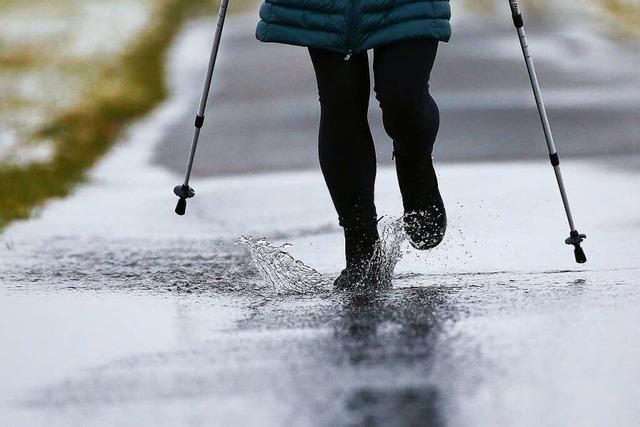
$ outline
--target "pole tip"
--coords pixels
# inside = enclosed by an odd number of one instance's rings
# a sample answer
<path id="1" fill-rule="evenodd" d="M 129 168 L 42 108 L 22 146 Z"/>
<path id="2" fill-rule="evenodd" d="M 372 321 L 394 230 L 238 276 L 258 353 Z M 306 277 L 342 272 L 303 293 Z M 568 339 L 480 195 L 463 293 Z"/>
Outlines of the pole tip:
<path id="1" fill-rule="evenodd" d="M 575 253 L 575 259 L 577 263 L 582 264 L 586 263 L 587 259 L 585 254 L 581 246 L 579 244 L 575 246 L 574 255 Z"/>
<path id="2" fill-rule="evenodd" d="M 581 264 L 586 263 L 587 259 L 585 254 L 582 248 L 581 249 L 581 244 L 586 237 L 586 234 L 580 234 L 577 230 L 572 230 L 569 237 L 565 241 L 565 243 L 574 246 L 574 253 L 576 262 Z"/>
<path id="3" fill-rule="evenodd" d="M 180 216 L 181 216 L 185 215 L 186 211 L 186 206 L 187 204 L 186 199 L 182 198 L 180 198 L 177 204 L 175 209 L 175 213 Z"/>

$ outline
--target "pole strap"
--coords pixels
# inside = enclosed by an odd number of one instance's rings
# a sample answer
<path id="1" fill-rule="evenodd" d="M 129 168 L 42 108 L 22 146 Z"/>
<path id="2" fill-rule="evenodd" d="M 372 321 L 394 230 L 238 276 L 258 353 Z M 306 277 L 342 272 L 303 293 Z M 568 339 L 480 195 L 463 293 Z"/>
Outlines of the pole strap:
<path id="1" fill-rule="evenodd" d="M 560 162 L 559 157 L 557 152 L 549 155 L 552 166 L 554 166 L 555 167 L 560 165 Z"/>
<path id="2" fill-rule="evenodd" d="M 197 115 L 195 119 L 195 127 L 199 129 L 203 127 L 204 122 L 205 118 L 204 116 Z"/>

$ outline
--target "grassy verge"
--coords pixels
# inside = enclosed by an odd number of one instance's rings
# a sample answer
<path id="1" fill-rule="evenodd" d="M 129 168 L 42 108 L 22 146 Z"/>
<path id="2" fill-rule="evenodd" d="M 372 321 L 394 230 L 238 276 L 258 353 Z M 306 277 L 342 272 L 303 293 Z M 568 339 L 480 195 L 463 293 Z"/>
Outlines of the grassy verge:
<path id="1" fill-rule="evenodd" d="M 167 96 L 164 74 L 165 55 L 174 37 L 187 19 L 206 10 L 215 13 L 217 9 L 212 0 L 161 0 L 155 10 L 151 22 L 140 37 L 100 73 L 100 77 L 86 91 L 82 102 L 53 117 L 48 124 L 37 131 L 33 138 L 53 141 L 54 151 L 49 161 L 24 165 L 5 164 L 0 166 L 0 231 L 12 220 L 26 218 L 48 198 L 66 196 L 75 185 L 82 181 L 87 170 L 103 155 L 116 140 L 125 125 L 147 113 Z"/>
<path id="2" fill-rule="evenodd" d="M 610 13 L 612 22 L 618 31 L 624 34 L 630 34 L 636 36 L 640 35 L 640 0 L 601 0 L 606 10 Z"/>

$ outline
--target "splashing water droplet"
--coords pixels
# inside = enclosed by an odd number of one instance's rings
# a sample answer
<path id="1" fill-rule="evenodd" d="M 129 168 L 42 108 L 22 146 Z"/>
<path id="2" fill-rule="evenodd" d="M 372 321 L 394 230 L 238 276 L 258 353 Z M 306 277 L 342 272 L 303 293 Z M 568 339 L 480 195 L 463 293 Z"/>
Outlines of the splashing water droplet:
<path id="1" fill-rule="evenodd" d="M 264 238 L 248 237 L 243 236 L 237 241 L 248 248 L 253 262 L 266 283 L 276 294 L 313 294 L 324 293 L 332 290 L 332 284 L 329 279 L 311 267 L 296 259 L 283 249 L 290 244 L 277 246 Z M 372 280 L 363 280 L 363 282 L 372 282 L 379 283 L 382 288 L 390 288 L 395 267 L 404 254 L 402 247 L 406 239 L 403 220 L 402 218 L 392 221 L 383 227 L 380 234 L 380 240 L 368 265 L 365 277 Z"/>
<path id="2" fill-rule="evenodd" d="M 239 238 L 239 243 L 246 245 L 249 250 L 252 260 L 263 278 L 276 294 L 308 294 L 325 292 L 331 289 L 331 282 L 319 272 L 293 257 L 283 249 L 289 245 L 275 246 L 264 238 L 246 237 Z"/>
<path id="3" fill-rule="evenodd" d="M 395 267 L 403 255 L 402 245 L 406 238 L 402 217 L 385 225 L 380 232 L 380 240 L 370 261 L 366 277 L 372 278 L 383 287 L 391 287 L 391 284 Z"/>

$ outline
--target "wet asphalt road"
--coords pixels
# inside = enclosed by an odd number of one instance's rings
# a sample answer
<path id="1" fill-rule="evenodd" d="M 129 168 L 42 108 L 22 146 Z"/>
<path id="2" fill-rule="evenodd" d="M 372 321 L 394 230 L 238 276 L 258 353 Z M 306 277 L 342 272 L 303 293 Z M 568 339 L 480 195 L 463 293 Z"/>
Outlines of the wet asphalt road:
<path id="1" fill-rule="evenodd" d="M 85 426 L 90 425 L 241 425 L 370 426 L 633 425 L 637 416 L 639 346 L 635 329 L 639 316 L 638 269 L 611 271 L 498 272 L 432 275 L 414 274 L 397 276 L 394 290 L 372 297 L 315 292 L 305 295 L 275 295 L 262 286 L 254 268 L 239 247 L 201 238 L 197 242 L 175 241 L 168 243 L 146 241 L 86 242 L 73 253 L 65 243 L 52 243 L 38 255 L 41 262 L 25 261 L 32 269 L 12 268 L 4 278 L 12 285 L 5 289 L 3 318 L 12 318 L 21 332 L 3 331 L 3 346 L 24 348 L 27 361 L 32 350 L 48 354 L 43 364 L 25 374 L 23 365 L 11 360 L 5 378 L 20 384 L 27 378 L 35 385 L 5 398 L 12 404 L 1 412 L 9 425 Z M 25 345 L 26 337 L 42 344 Z M 104 255 L 105 245 L 114 252 Z"/>
<path id="2" fill-rule="evenodd" d="M 233 21 L 226 31 L 215 78 L 211 105 L 203 133 L 195 168 L 196 174 L 213 175 L 289 169 L 312 168 L 317 166 L 317 130 L 319 115 L 315 77 L 305 48 L 259 43 L 253 36 L 256 15 L 250 14 Z M 517 37 L 511 24 L 510 15 L 454 21 L 454 37 L 450 43 L 441 45 L 432 78 L 432 92 L 441 109 L 441 129 L 434 155 L 438 161 L 468 161 L 524 159 L 545 159 L 547 153 Z M 565 158 L 606 156 L 640 152 L 640 79 L 637 69 L 640 58 L 640 45 L 634 40 L 623 42 L 603 39 L 593 28 L 573 22 L 555 22 L 534 17 L 529 18 L 530 42 L 560 153 Z M 156 154 L 156 163 L 182 173 L 192 130 L 193 114 L 190 110 L 170 126 Z M 377 101 L 372 97 L 370 104 L 370 120 L 380 163 L 391 163 L 391 143 L 383 130 Z M 196 107 L 202 76 L 202 69 L 191 69 L 191 103 Z M 206 60 L 206 48 L 201 52 L 202 60 Z"/>
<path id="3" fill-rule="evenodd" d="M 15 426 L 425 426 L 585 426 L 634 426 L 640 414 L 640 338 L 638 331 L 640 297 L 637 204 L 638 169 L 638 156 L 567 164 L 567 174 L 581 222 L 590 234 L 587 247 L 591 263 L 577 269 L 561 240 L 565 232 L 547 163 L 448 165 L 440 168 L 453 226 L 443 246 L 427 254 L 408 253 L 399 266 L 392 291 L 369 297 L 336 294 L 315 288 L 297 295 L 281 294 L 266 286 L 244 248 L 233 243 L 242 234 L 260 234 L 278 243 L 293 242 L 292 253 L 332 279 L 340 268 L 340 237 L 319 171 L 235 177 L 205 176 L 315 166 L 315 125 L 317 113 L 312 75 L 303 49 L 272 47 L 254 51 L 245 22 L 255 18 L 230 19 L 217 92 L 200 153 L 196 200 L 192 201 L 186 218 L 175 218 L 170 188 L 178 182 L 184 159 L 184 135 L 190 134 L 190 108 L 196 98 L 211 24 L 199 22 L 186 29 L 172 53 L 168 69 L 175 97 L 132 130 L 92 175 L 91 181 L 68 199 L 49 204 L 37 218 L 11 227 L 2 237 L 0 268 L 0 424 Z M 545 153 L 511 28 L 491 30 L 459 26 L 457 43 L 443 49 L 435 86 L 445 115 L 466 118 L 444 128 L 438 155 L 441 159 L 527 158 Z M 638 63 L 631 51 L 614 52 L 592 40 L 580 56 L 560 65 L 553 59 L 568 46 L 584 46 L 583 32 L 546 46 L 540 66 L 564 152 L 588 156 L 636 151 L 638 93 L 631 90 L 637 76 L 621 64 Z M 391 169 L 379 173 L 379 202 L 393 213 L 398 199 Z M 491 41 L 492 51 L 479 49 L 468 36 L 480 32 Z M 619 143 L 605 146 L 602 138 L 581 138 L 598 132 Z M 524 143 L 507 146 L 496 141 L 516 135 Z M 602 81 L 602 67 L 610 67 L 615 78 Z M 592 73 L 572 73 L 590 60 Z M 265 58 L 256 77 L 255 54 Z M 508 42 L 513 55 L 494 49 Z M 454 66 L 464 59 L 474 66 Z M 243 48 L 233 57 L 231 46 Z"/>

